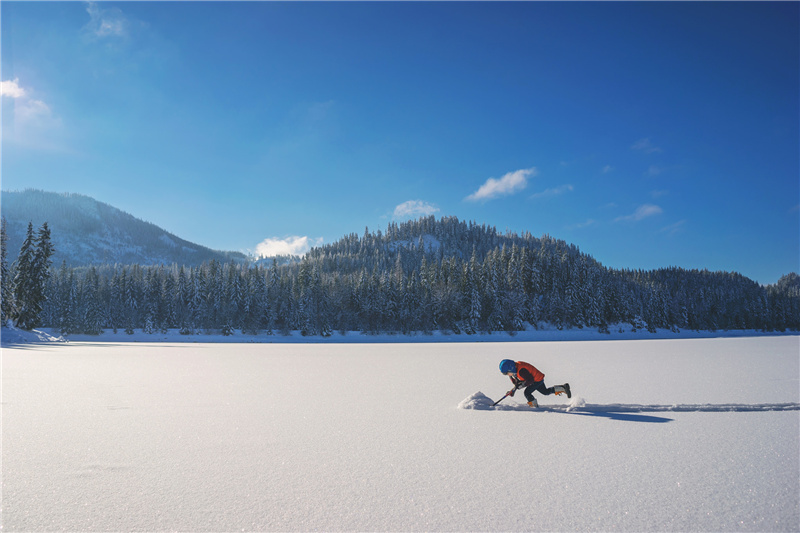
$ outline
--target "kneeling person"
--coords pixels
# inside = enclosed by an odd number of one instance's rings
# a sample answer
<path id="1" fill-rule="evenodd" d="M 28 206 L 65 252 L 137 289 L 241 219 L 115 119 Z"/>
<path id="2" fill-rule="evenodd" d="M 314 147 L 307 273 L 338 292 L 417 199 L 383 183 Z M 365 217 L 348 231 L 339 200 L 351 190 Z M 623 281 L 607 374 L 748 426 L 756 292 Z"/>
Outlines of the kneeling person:
<path id="1" fill-rule="evenodd" d="M 533 392 L 536 391 L 543 395 L 547 395 L 554 394 L 558 395 L 566 393 L 567 397 L 571 399 L 571 392 L 569 383 L 548 388 L 544 383 L 544 374 L 531 364 L 521 361 L 516 362 L 508 359 L 503 359 L 500 364 L 500 372 L 509 376 L 514 386 L 514 388 L 508 393 L 512 398 L 517 389 L 524 387 L 524 394 L 530 407 L 538 407 L 538 402 L 533 396 Z"/>

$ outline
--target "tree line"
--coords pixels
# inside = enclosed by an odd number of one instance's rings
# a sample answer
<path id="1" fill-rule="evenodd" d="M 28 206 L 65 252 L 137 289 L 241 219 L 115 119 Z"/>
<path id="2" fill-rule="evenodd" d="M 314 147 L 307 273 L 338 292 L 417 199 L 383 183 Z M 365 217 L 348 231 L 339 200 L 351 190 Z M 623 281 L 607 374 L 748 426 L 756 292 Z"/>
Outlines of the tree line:
<path id="1" fill-rule="evenodd" d="M 659 328 L 702 330 L 752 329 L 770 331 L 800 330 L 800 277 L 793 273 L 767 288 L 739 274 L 670 268 L 649 271 L 608 269 L 574 246 L 551 237 L 499 232 L 494 228 L 461 221 L 453 217 L 427 217 L 414 221 L 389 224 L 387 230 L 348 235 L 337 242 L 314 249 L 301 258 L 279 265 L 277 261 L 231 262 L 223 263 L 213 260 L 197 266 L 167 265 L 111 265 L 51 268 L 42 283 L 43 297 L 37 325 L 55 328 L 63 333 L 97 334 L 104 330 L 157 332 L 175 328 L 186 334 L 208 332 L 288 335 L 297 330 L 303 335 L 329 336 L 334 332 L 418 334 L 437 330 L 469 334 L 500 331 L 512 333 L 547 323 L 563 328 L 595 328 L 603 333 L 620 324 L 653 331 Z M 19 261 L 10 270 L 12 280 L 25 265 Z"/>

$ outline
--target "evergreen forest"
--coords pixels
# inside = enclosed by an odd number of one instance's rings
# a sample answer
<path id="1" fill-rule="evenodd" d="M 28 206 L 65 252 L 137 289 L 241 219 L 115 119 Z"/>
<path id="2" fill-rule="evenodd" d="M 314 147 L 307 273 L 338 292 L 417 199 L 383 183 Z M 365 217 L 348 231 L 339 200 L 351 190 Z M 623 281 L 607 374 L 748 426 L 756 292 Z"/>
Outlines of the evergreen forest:
<path id="1" fill-rule="evenodd" d="M 765 287 L 737 273 L 690 270 L 672 267 L 649 271 L 609 269 L 568 243 L 546 236 L 498 232 L 495 228 L 449 217 L 431 217 L 388 225 L 386 231 L 352 234 L 291 261 L 262 260 L 221 262 L 213 260 L 195 266 L 118 264 L 72 267 L 54 264 L 41 282 L 44 294 L 36 325 L 68 333 L 98 334 L 104 330 L 157 332 L 175 328 L 186 334 L 208 332 L 288 335 L 293 334 L 328 336 L 334 332 L 389 333 L 416 335 L 439 331 L 468 334 L 503 331 L 510 334 L 546 323 L 561 328 L 594 328 L 603 333 L 627 323 L 632 329 L 713 330 L 750 329 L 769 331 L 800 330 L 800 277 L 795 273 L 784 276 L 778 283 Z M 24 266 L 17 262 L 3 269 L 3 297 L 6 302 L 7 286 Z"/>

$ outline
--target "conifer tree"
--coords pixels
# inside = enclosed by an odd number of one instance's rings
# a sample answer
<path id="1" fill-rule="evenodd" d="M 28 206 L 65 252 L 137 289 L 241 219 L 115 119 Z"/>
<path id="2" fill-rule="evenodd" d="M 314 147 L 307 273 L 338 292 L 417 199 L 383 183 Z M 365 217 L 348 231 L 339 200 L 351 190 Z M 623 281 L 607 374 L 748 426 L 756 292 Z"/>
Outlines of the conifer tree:
<path id="1" fill-rule="evenodd" d="M 29 329 L 28 324 L 31 319 L 31 313 L 30 309 L 32 296 L 31 293 L 33 283 L 32 279 L 33 273 L 34 235 L 32 222 L 29 222 L 27 229 L 26 236 L 20 249 L 19 255 L 13 266 L 14 274 L 12 289 L 14 295 L 14 299 L 17 304 L 13 318 L 17 326 L 25 329 Z"/>
<path id="2" fill-rule="evenodd" d="M 51 325 L 59 328 L 61 334 L 68 334 L 77 332 L 78 330 L 75 320 L 74 312 L 76 304 L 76 298 L 75 294 L 76 290 L 74 279 L 74 270 L 68 269 L 65 261 L 63 261 L 58 274 L 58 280 L 57 301 L 52 303 L 58 305 L 57 315 L 57 323 Z"/>
<path id="3" fill-rule="evenodd" d="M 14 306 L 12 286 L 7 260 L 7 242 L 8 238 L 7 231 L 7 223 L 5 217 L 2 217 L 0 224 L 0 284 L 1 288 L 0 299 L 0 322 L 4 325 L 9 318 L 14 314 Z"/>
<path id="4" fill-rule="evenodd" d="M 83 333 L 91 335 L 99 335 L 102 331 L 102 325 L 103 321 L 99 290 L 99 279 L 96 268 L 92 267 L 87 271 L 84 283 L 84 298 Z"/>
<path id="5" fill-rule="evenodd" d="M 46 222 L 41 227 L 38 234 L 34 235 L 33 224 L 29 222 L 25 239 L 20 250 L 20 254 L 16 263 L 15 274 L 13 282 L 14 299 L 16 303 L 15 320 L 17 326 L 28 331 L 38 326 L 40 316 L 46 296 L 45 291 L 53 249 L 50 239 L 50 231 Z"/>

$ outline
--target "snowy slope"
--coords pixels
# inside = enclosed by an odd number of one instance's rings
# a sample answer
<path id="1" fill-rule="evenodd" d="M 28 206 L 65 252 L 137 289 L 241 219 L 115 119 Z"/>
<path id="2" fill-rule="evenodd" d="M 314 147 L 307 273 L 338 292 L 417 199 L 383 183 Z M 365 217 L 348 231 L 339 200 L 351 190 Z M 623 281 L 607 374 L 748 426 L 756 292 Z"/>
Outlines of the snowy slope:
<path id="1" fill-rule="evenodd" d="M 146 531 L 797 531 L 800 524 L 800 354 L 800 337 L 515 343 L 329 344 L 56 343 L 3 349 L 3 525 L 5 530 Z M 510 386 L 496 368 L 500 358 L 529 360 L 546 373 L 548 384 L 571 382 L 576 408 L 567 412 L 568 399 L 547 397 L 538 412 L 521 407 L 522 397 L 503 400 L 504 409 L 463 409 L 479 393 L 497 400 Z"/>
<path id="2" fill-rule="evenodd" d="M 31 344 L 37 344 L 59 342 L 67 342 L 63 337 L 54 333 L 50 333 L 52 330 L 35 329 L 28 331 L 14 327 L 10 319 L 0 330 L 0 344 L 4 347 Z"/>
<path id="3" fill-rule="evenodd" d="M 387 245 L 387 249 L 393 252 L 404 249 L 408 249 L 415 250 L 419 248 L 429 253 L 433 253 L 439 250 L 443 244 L 433 235 L 425 234 L 415 239 L 397 240 L 392 242 Z"/>
<path id="4" fill-rule="evenodd" d="M 216 251 L 182 239 L 153 224 L 139 219 L 112 206 L 80 194 L 61 194 L 30 189 L 23 191 L 2 191 L 2 212 L 8 223 L 8 258 L 10 264 L 16 258 L 26 234 L 28 223 L 32 223 L 36 232 L 43 222 L 48 222 L 55 251 L 52 262 L 57 267 L 64 261 L 74 266 L 106 263 L 145 264 L 176 264 L 196 265 L 213 259 L 219 261 L 244 260 L 245 256 L 241 253 Z"/>

